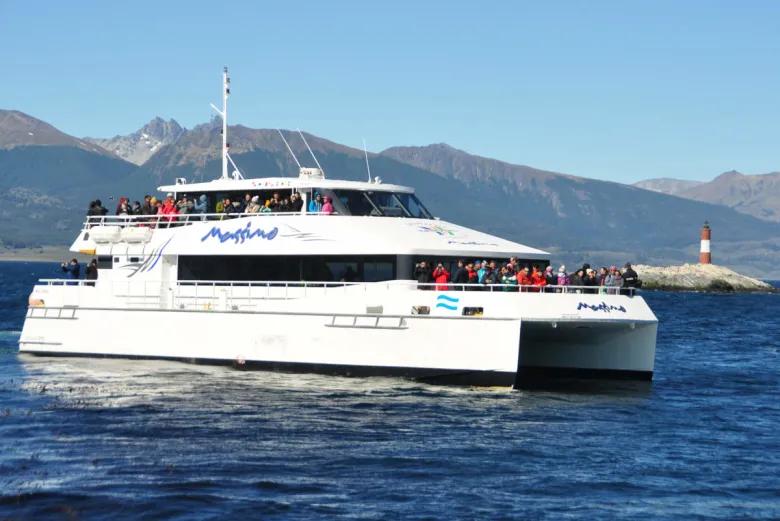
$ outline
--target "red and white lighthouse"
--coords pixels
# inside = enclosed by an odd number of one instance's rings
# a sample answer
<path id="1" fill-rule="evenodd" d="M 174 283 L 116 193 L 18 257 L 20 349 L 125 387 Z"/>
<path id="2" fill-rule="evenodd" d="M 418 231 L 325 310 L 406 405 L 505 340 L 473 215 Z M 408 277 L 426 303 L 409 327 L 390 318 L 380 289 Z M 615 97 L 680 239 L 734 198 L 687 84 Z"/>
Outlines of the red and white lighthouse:
<path id="1" fill-rule="evenodd" d="M 700 260 L 700 264 L 711 264 L 711 253 L 710 244 L 711 232 L 710 227 L 708 221 L 705 221 L 702 228 L 701 237 Z"/>

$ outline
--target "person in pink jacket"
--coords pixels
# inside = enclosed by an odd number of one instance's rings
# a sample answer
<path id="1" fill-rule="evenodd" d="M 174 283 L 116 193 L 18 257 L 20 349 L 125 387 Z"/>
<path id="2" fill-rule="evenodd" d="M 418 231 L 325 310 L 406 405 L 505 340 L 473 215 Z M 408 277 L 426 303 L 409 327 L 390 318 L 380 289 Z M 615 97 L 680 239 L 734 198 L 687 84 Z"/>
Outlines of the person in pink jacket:
<path id="1" fill-rule="evenodd" d="M 326 196 L 324 199 L 325 202 L 322 206 L 321 213 L 325 214 L 326 215 L 330 215 L 335 212 L 334 211 L 333 205 L 332 205 L 330 196 Z"/>

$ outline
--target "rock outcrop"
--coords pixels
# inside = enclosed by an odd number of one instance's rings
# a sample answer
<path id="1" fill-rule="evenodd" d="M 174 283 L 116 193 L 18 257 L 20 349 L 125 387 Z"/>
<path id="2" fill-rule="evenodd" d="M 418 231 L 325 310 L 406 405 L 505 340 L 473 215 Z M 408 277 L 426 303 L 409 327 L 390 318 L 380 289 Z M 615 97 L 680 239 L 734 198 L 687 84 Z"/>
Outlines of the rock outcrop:
<path id="1" fill-rule="evenodd" d="M 680 266 L 659 267 L 640 265 L 634 265 L 635 270 L 643 282 L 643 289 L 654 289 L 678 291 L 746 292 L 777 292 L 774 287 L 760 280 L 742 275 L 726 267 L 709 264 L 687 264 Z"/>

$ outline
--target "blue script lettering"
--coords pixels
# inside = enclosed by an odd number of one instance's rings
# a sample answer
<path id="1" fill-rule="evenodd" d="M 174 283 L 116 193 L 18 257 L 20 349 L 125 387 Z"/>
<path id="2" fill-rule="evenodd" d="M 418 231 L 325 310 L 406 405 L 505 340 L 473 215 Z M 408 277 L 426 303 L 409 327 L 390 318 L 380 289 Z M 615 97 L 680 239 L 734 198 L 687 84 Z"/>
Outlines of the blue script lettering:
<path id="1" fill-rule="evenodd" d="M 271 231 L 267 233 L 261 229 L 251 230 L 251 221 L 243 228 L 239 228 L 234 231 L 229 231 L 223 232 L 220 227 L 214 227 L 200 240 L 203 242 L 210 238 L 218 238 L 221 244 L 228 241 L 233 240 L 235 244 L 243 243 L 247 240 L 258 238 L 272 240 L 278 235 L 278 228 L 274 227 Z"/>
<path id="2" fill-rule="evenodd" d="M 619 311 L 625 313 L 626 311 L 625 307 L 621 306 L 608 305 L 607 303 L 603 302 L 597 305 L 590 305 L 584 302 L 580 302 L 577 309 L 578 311 L 582 309 L 590 309 L 594 311 L 603 311 L 607 313 L 611 313 L 613 311 Z"/>

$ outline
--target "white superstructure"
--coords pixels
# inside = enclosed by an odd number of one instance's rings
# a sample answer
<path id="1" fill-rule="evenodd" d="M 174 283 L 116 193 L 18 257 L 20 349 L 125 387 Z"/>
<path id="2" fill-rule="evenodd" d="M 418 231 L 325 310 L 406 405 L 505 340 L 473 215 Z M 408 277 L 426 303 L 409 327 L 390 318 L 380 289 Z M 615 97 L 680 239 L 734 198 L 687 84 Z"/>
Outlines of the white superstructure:
<path id="1" fill-rule="evenodd" d="M 414 269 L 422 260 L 451 266 L 459 259 L 505 261 L 516 255 L 522 264 L 546 267 L 550 257 L 546 252 L 433 218 L 410 188 L 390 184 L 326 179 L 321 168 L 302 168 L 298 178 L 245 179 L 237 170 L 228 177 L 227 111 L 227 69 L 223 81 L 223 172 L 219 180 L 193 184 L 182 182 L 157 188 L 163 194 L 206 196 L 211 209 L 207 214 L 94 218 L 88 221 L 71 249 L 96 256 L 100 268 L 97 282 L 44 280 L 34 287 L 20 342 L 20 351 L 42 355 L 159 358 L 285 371 L 351 375 L 409 376 L 432 382 L 520 387 L 529 378 L 558 376 L 651 379 L 654 366 L 657 320 L 643 299 L 632 294 L 606 294 L 592 288 L 563 288 L 548 292 L 529 287 L 514 288 L 417 284 Z M 257 195 L 264 202 L 276 193 L 283 199 L 296 192 L 304 199 L 299 211 L 224 215 L 213 212 L 222 199 Z M 333 215 L 307 209 L 318 193 L 333 199 Z"/>

